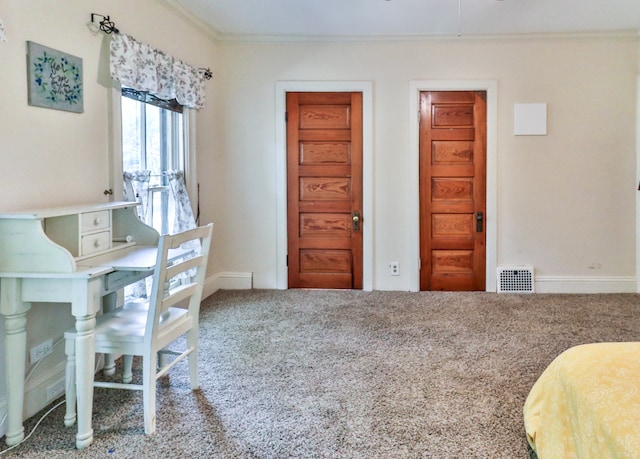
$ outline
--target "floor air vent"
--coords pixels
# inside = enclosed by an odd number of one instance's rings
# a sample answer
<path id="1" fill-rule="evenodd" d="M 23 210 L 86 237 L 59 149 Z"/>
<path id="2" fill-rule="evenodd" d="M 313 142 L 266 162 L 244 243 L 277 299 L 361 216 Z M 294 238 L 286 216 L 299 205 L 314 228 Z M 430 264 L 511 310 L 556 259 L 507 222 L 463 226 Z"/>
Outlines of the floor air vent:
<path id="1" fill-rule="evenodd" d="M 518 267 L 516 268 L 498 268 L 497 272 L 498 282 L 498 293 L 534 293 L 534 269 L 531 267 Z"/>

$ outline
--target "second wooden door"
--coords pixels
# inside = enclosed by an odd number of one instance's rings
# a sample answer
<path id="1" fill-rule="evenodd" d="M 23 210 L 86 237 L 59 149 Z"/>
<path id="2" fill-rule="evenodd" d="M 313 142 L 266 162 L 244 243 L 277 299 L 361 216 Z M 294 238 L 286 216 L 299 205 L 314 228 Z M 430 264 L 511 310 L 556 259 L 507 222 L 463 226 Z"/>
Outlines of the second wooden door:
<path id="1" fill-rule="evenodd" d="M 486 93 L 472 91 L 436 92 L 421 92 L 420 107 L 420 243 L 421 249 L 420 290 L 485 290 L 486 268 L 485 226 L 486 214 Z"/>

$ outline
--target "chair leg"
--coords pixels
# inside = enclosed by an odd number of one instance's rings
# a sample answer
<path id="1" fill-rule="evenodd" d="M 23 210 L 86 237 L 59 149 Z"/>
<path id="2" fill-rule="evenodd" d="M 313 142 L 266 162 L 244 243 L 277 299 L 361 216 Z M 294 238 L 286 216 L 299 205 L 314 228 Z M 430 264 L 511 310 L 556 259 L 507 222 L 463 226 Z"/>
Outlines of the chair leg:
<path id="1" fill-rule="evenodd" d="M 123 375 L 122 379 L 123 383 L 131 383 L 132 381 L 132 370 L 133 356 L 131 355 L 124 355 L 123 358 Z"/>
<path id="2" fill-rule="evenodd" d="M 65 376 L 65 390 L 66 412 L 64 419 L 65 426 L 69 427 L 75 424 L 76 420 L 76 403 L 77 399 L 76 390 L 76 380 L 75 375 L 76 371 L 75 338 L 72 334 L 65 334 L 65 353 L 67 357 Z"/>
<path id="3" fill-rule="evenodd" d="M 129 355 L 123 355 L 123 383 L 132 383 L 132 372 L 133 356 Z M 158 354 L 158 368 L 161 368 L 167 364 L 168 357 L 163 354 Z"/>
<path id="4" fill-rule="evenodd" d="M 116 365 L 115 364 L 115 359 L 113 354 L 104 354 L 104 361 L 103 374 L 106 376 L 111 376 L 115 374 Z"/>
<path id="5" fill-rule="evenodd" d="M 142 359 L 143 373 L 143 396 L 144 418 L 145 434 L 153 434 L 156 428 L 156 371 L 157 353 L 153 352 L 151 355 L 145 354 Z"/>
<path id="6" fill-rule="evenodd" d="M 189 355 L 188 358 L 189 368 L 190 384 L 192 390 L 199 388 L 198 360 L 198 353 L 199 349 L 198 344 L 198 337 L 199 333 L 196 326 L 187 332 L 187 346 L 194 349 Z"/>

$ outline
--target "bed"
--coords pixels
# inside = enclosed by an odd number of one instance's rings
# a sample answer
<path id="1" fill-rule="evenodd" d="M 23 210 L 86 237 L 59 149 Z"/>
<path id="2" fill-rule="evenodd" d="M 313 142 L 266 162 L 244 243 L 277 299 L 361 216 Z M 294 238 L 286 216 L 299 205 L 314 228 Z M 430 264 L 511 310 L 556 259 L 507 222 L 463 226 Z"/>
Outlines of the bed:
<path id="1" fill-rule="evenodd" d="M 533 386 L 524 405 L 524 422 L 528 441 L 540 459 L 606 458 L 640 458 L 640 342 L 602 343 L 580 345 L 566 350 L 550 363 Z"/>

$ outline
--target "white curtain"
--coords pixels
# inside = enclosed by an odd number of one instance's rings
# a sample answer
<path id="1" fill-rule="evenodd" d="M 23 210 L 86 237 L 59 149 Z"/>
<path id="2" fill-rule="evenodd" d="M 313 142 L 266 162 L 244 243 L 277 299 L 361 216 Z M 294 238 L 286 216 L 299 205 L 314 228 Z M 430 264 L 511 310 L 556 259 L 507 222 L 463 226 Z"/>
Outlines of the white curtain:
<path id="1" fill-rule="evenodd" d="M 157 97 L 166 100 L 175 99 L 183 106 L 199 109 L 205 106 L 205 94 L 204 75 L 202 70 L 191 66 L 165 53 L 124 34 L 117 33 L 112 35 L 110 47 L 110 70 L 112 78 L 117 80 L 124 86 L 143 92 L 148 92 Z"/>
<path id="2" fill-rule="evenodd" d="M 140 203 L 137 209 L 138 216 L 140 220 L 148 224 L 147 218 L 148 212 L 148 205 L 150 197 L 149 185 L 150 179 L 150 171 L 136 171 L 132 172 L 126 171 L 123 173 L 124 199 L 128 201 L 136 201 Z"/>
<path id="3" fill-rule="evenodd" d="M 123 174 L 124 199 L 128 201 L 136 201 L 141 204 L 136 208 L 138 216 L 142 222 L 147 223 L 148 207 L 150 193 L 149 189 L 150 171 L 137 171 L 131 172 L 125 171 Z M 150 288 L 151 283 L 150 279 L 143 279 L 129 286 L 125 290 L 126 297 L 141 298 L 147 298 L 148 287 Z"/>
<path id="4" fill-rule="evenodd" d="M 183 171 L 169 171 L 167 175 L 171 191 L 169 200 L 170 216 L 173 211 L 173 220 L 172 232 L 173 234 L 195 228 L 197 224 L 195 220 L 190 201 L 185 184 Z M 195 253 L 200 253 L 201 247 L 201 241 L 197 240 L 188 241 L 181 245 L 182 249 L 189 250 Z M 195 275 L 198 270 L 194 269 L 181 273 L 178 277 L 182 278 Z"/>
<path id="5" fill-rule="evenodd" d="M 184 171 L 166 171 L 166 176 L 170 187 L 168 213 L 169 219 L 169 233 L 174 234 L 191 229 L 197 226 L 184 180 Z M 140 203 L 137 209 L 139 219 L 151 226 L 150 197 L 149 183 L 151 172 L 147 171 L 127 171 L 123 172 L 124 199 L 128 201 L 136 201 Z M 126 295 L 137 298 L 146 298 L 150 287 L 151 279 L 138 281 L 127 290 Z M 182 248 L 199 254 L 201 247 L 200 240 L 194 240 L 183 244 Z M 195 274 L 195 270 L 182 273 L 181 277 Z"/>
<path id="6" fill-rule="evenodd" d="M 165 174 L 170 188 L 168 212 L 169 218 L 169 233 L 174 234 L 195 228 L 196 224 L 195 218 L 192 210 L 189 196 L 186 188 L 183 171 L 167 171 Z M 147 170 L 144 171 L 126 171 L 123 173 L 124 199 L 128 201 L 136 201 L 141 204 L 137 208 L 139 218 L 144 222 L 151 225 L 149 209 L 151 195 L 149 187 L 151 173 Z"/>
<path id="7" fill-rule="evenodd" d="M 182 232 L 196 227 L 196 223 L 184 179 L 184 171 L 169 171 L 166 173 L 171 191 L 170 196 L 170 205 L 173 209 L 174 213 L 172 233 Z"/>
<path id="8" fill-rule="evenodd" d="M 7 39 L 5 33 L 3 24 L 1 18 L 0 21 L 0 41 L 7 41 Z"/>

